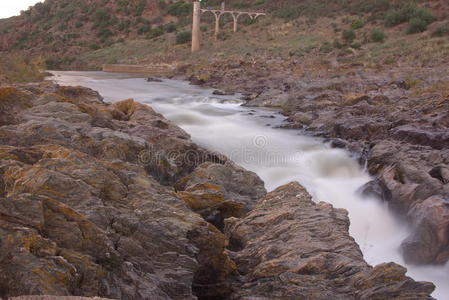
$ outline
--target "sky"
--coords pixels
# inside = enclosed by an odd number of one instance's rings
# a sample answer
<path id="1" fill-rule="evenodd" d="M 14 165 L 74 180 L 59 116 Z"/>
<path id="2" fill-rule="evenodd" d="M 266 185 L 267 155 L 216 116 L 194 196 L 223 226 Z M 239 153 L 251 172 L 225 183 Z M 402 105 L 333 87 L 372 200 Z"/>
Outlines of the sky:
<path id="1" fill-rule="evenodd" d="M 21 10 L 25 10 L 29 8 L 28 7 L 33 5 L 39 2 L 43 2 L 43 0 L 0 0 L 0 18 L 7 18 L 12 16 L 19 15 Z"/>

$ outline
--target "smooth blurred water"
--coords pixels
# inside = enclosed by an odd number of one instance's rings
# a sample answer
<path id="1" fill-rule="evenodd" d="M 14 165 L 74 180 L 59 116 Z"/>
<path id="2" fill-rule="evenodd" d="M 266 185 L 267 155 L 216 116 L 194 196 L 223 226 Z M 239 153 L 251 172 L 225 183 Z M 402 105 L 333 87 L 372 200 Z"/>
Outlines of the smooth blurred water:
<path id="1" fill-rule="evenodd" d="M 293 181 L 299 181 L 309 192 L 315 201 L 331 202 L 335 207 L 348 209 L 351 224 L 350 233 L 359 245 L 367 262 L 373 265 L 393 261 L 406 266 L 408 270 L 407 274 L 417 280 L 431 281 L 438 287 L 432 296 L 441 299 L 449 299 L 449 267 L 436 267 L 432 266 L 420 267 L 405 264 L 399 252 L 400 243 L 408 234 L 408 228 L 389 212 L 388 208 L 376 199 L 363 198 L 355 191 L 370 180 L 369 176 L 348 153 L 340 149 L 332 149 L 321 140 L 306 135 L 300 131 L 274 128 L 284 122 L 284 117 L 275 111 L 266 109 L 254 109 L 242 107 L 237 96 L 212 96 L 213 90 L 190 85 L 185 81 L 167 80 L 160 82 L 147 82 L 142 78 L 134 78 L 128 75 L 97 72 L 53 72 L 56 76 L 53 80 L 64 85 L 82 85 L 99 91 L 106 101 L 112 102 L 129 98 L 151 105 L 156 110 L 191 134 L 193 141 L 209 149 L 224 154 L 240 165 L 256 173 L 263 179 L 268 190 L 272 190 L 281 185 Z"/>

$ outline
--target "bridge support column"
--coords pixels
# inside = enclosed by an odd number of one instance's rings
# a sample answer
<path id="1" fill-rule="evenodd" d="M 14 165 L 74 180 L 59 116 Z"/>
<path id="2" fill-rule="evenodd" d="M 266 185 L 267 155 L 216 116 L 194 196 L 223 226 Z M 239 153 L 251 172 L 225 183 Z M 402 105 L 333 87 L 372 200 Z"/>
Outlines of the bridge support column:
<path id="1" fill-rule="evenodd" d="M 235 13 L 232 14 L 234 23 L 233 26 L 233 32 L 237 32 L 238 28 L 238 18 L 240 14 L 233 14 Z"/>
<path id="2" fill-rule="evenodd" d="M 191 40 L 192 46 L 191 51 L 194 52 L 200 50 L 200 19 L 201 11 L 200 2 L 198 1 L 194 1 L 193 6 L 193 13 L 192 34 L 192 42 Z"/>
<path id="3" fill-rule="evenodd" d="M 218 39 L 218 37 L 220 29 L 220 21 L 221 13 L 216 13 L 216 12 L 214 13 L 215 19 L 215 29 L 214 36 L 216 42 Z"/>

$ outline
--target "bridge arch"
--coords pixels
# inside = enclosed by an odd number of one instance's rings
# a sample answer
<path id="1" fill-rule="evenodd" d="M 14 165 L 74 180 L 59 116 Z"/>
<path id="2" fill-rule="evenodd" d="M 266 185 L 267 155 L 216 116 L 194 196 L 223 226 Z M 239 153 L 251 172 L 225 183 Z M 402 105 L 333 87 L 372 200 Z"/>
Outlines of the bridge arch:
<path id="1" fill-rule="evenodd" d="M 201 14 L 208 12 L 212 13 L 215 18 L 215 31 L 214 35 L 216 40 L 218 39 L 218 35 L 220 30 L 220 19 L 222 15 L 229 14 L 232 16 L 234 24 L 233 25 L 233 30 L 235 33 L 238 29 L 238 23 L 239 17 L 244 16 L 248 16 L 252 20 L 256 20 L 260 16 L 265 16 L 265 13 L 225 10 L 224 2 L 223 1 L 221 9 L 202 9 L 201 6 L 200 1 L 194 0 L 193 3 L 193 10 L 192 33 L 192 52 L 197 52 L 200 48 L 200 24 Z"/>
<path id="2" fill-rule="evenodd" d="M 206 9 L 201 9 L 201 13 L 204 13 L 209 12 L 213 14 L 215 18 L 215 30 L 214 35 L 216 40 L 217 40 L 220 29 L 220 17 L 226 14 L 230 14 L 233 18 L 233 31 L 237 33 L 238 27 L 238 21 L 239 17 L 244 15 L 248 16 L 251 20 L 256 20 L 259 16 L 263 16 L 267 14 L 263 13 L 252 12 L 230 11 L 222 10 Z"/>

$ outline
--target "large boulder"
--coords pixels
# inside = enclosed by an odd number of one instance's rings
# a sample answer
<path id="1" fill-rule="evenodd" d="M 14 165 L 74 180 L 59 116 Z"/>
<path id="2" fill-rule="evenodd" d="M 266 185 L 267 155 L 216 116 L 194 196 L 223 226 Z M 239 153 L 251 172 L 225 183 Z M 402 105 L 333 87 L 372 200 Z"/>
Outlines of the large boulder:
<path id="1" fill-rule="evenodd" d="M 427 264 L 431 263 L 444 264 L 449 260 L 449 199 L 439 196 L 432 196 L 422 202 L 415 205 L 409 212 L 409 216 L 413 224 L 413 231 L 407 239 L 401 245 L 405 261 L 409 263 L 420 264 Z"/>
<path id="2" fill-rule="evenodd" d="M 430 146 L 436 149 L 443 149 L 449 147 L 449 133 L 446 128 L 441 130 L 436 130 L 433 128 L 419 128 L 412 125 L 404 125 L 396 128 L 392 131 L 392 136 L 397 139 L 408 142 L 414 144 L 422 145 L 426 146 Z"/>
<path id="3" fill-rule="evenodd" d="M 326 203 L 314 203 L 304 188 L 297 183 L 291 183 L 278 188 L 258 201 L 253 211 L 241 219 L 232 218 L 227 220 L 225 232 L 229 239 L 233 257 L 241 274 L 240 285 L 236 286 L 231 299 L 415 299 L 431 299 L 430 294 L 434 288 L 433 284 L 424 282 L 416 282 L 405 275 L 406 269 L 394 263 L 383 264 L 373 268 L 364 261 L 359 247 L 348 233 L 349 223 L 347 212 L 343 209 L 336 209 Z"/>
<path id="4" fill-rule="evenodd" d="M 263 181 L 254 173 L 246 170 L 238 166 L 230 161 L 228 161 L 224 164 L 216 164 L 209 162 L 204 163 L 197 167 L 195 171 L 178 181 L 174 186 L 178 191 L 178 195 L 185 201 L 190 208 L 199 213 L 207 220 L 222 230 L 224 226 L 224 219 L 231 217 L 241 217 L 251 209 L 257 200 L 264 196 L 266 192 Z"/>

